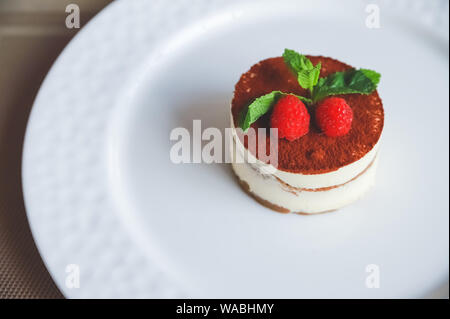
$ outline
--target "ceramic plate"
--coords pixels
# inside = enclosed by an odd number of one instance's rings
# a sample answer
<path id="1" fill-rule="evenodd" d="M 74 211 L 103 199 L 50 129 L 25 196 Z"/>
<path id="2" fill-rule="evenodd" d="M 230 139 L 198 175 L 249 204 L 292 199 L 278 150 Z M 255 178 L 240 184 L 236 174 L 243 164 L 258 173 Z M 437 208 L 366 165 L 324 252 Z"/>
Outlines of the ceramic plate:
<path id="1" fill-rule="evenodd" d="M 88 24 L 65 49 L 49 73 L 36 99 L 27 129 L 23 162 L 23 182 L 26 207 L 34 238 L 49 270 L 65 296 L 73 298 L 207 297 L 296 298 L 403 298 L 427 296 L 447 282 L 449 262 L 449 164 L 448 33 L 441 31 L 448 21 L 448 3 L 424 1 L 412 8 L 402 2 L 380 1 L 375 9 L 359 1 L 154 1 L 115 1 Z M 240 189 L 228 164 L 174 164 L 169 155 L 174 142 L 168 139 L 173 128 L 182 127 L 192 132 L 193 120 L 200 119 L 202 128 L 215 127 L 223 131 L 229 124 L 229 105 L 234 87 L 240 75 L 259 60 L 281 54 L 285 47 L 309 54 L 330 56 L 355 66 L 375 69 L 383 75 L 379 88 L 386 114 L 376 186 L 360 201 L 335 213 L 312 216 L 282 215 L 262 207 Z M 379 29 L 371 16 L 376 10 L 379 14 Z"/>

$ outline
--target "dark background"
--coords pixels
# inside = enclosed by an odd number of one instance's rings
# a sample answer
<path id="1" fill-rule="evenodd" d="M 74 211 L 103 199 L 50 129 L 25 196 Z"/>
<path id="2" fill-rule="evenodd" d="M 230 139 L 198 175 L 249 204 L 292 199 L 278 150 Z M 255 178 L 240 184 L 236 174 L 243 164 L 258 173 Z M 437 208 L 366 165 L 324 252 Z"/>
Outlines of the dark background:
<path id="1" fill-rule="evenodd" d="M 54 61 L 65 46 L 80 29 L 66 29 L 65 20 L 67 15 L 66 6 L 70 3 L 78 4 L 80 11 L 80 23 L 82 27 L 98 12 L 113 0 L 0 0 L 0 298 L 63 298 L 50 276 L 38 252 L 31 234 L 24 207 L 21 182 L 21 162 L 23 141 L 28 117 L 35 97 L 42 82 Z"/>

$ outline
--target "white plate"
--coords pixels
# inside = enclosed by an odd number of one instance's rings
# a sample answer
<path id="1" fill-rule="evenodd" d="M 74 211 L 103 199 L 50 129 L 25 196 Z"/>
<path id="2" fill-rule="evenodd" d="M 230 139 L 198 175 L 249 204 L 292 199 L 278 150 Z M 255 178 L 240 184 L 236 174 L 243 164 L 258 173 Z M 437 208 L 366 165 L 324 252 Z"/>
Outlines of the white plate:
<path id="1" fill-rule="evenodd" d="M 34 105 L 26 135 L 23 165 L 23 185 L 28 216 L 37 245 L 55 281 L 67 297 L 343 297 L 423 297 L 447 282 L 449 262 L 448 97 L 448 39 L 416 19 L 398 18 L 384 3 L 380 3 L 381 29 L 370 29 L 365 26 L 366 14 L 363 2 L 309 1 L 236 2 L 230 1 L 142 1 L 116 1 L 86 26 L 64 51 L 45 80 Z M 336 213 L 309 217 L 277 214 L 257 204 L 237 186 L 228 164 L 173 164 L 169 159 L 169 132 L 175 127 L 192 128 L 192 119 L 201 119 L 203 127 L 226 128 L 228 121 L 228 108 L 235 82 L 254 63 L 264 58 L 280 55 L 285 47 L 307 53 L 331 56 L 359 67 L 373 68 L 383 74 L 379 90 L 384 102 L 386 118 L 376 187 L 359 202 Z M 366 267 L 373 264 L 379 269 L 380 288 L 368 288 Z M 74 269 L 79 269 L 79 288 L 73 286 Z"/>

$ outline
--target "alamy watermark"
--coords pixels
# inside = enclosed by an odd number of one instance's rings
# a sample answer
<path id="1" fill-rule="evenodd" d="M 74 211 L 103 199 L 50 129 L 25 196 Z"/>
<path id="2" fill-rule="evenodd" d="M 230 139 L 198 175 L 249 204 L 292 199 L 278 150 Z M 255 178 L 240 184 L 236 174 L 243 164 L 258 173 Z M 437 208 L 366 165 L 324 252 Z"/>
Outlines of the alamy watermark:
<path id="1" fill-rule="evenodd" d="M 368 264 L 365 269 L 366 273 L 368 273 L 367 278 L 366 276 L 365 284 L 367 288 L 380 288 L 380 268 L 378 265 L 374 264 Z"/>
<path id="2" fill-rule="evenodd" d="M 365 22 L 366 27 L 372 29 L 377 29 L 381 27 L 380 22 L 380 9 L 379 5 L 375 4 L 367 4 L 365 8 L 365 12 L 368 13 Z"/>
<path id="3" fill-rule="evenodd" d="M 192 131 L 182 127 L 173 128 L 170 134 L 170 140 L 174 142 L 170 150 L 170 159 L 174 164 L 187 163 L 242 163 L 246 162 L 251 163 L 263 163 L 267 164 L 266 169 L 270 169 L 269 166 L 275 168 L 278 166 L 278 129 L 274 128 L 258 128 L 258 131 L 251 127 L 245 133 L 239 128 L 225 128 L 223 132 L 219 128 L 210 127 L 202 130 L 201 120 L 193 120 L 193 124 Z M 247 150 L 244 150 L 244 144 Z"/>
<path id="4" fill-rule="evenodd" d="M 66 275 L 65 284 L 68 289 L 75 289 L 80 288 L 80 269 L 79 265 L 75 264 L 68 264 L 65 269 Z"/>
<path id="5" fill-rule="evenodd" d="M 80 9 L 78 5 L 76 4 L 70 4 L 66 6 L 65 13 L 69 13 L 66 18 L 65 20 L 65 24 L 68 29 L 79 29 L 80 27 Z"/>

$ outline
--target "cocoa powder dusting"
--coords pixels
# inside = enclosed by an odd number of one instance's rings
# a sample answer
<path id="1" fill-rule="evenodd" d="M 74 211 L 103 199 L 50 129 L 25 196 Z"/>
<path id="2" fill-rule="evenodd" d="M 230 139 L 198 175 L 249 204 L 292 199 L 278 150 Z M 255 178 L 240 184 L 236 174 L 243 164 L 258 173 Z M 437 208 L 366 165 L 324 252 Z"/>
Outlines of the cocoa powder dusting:
<path id="1" fill-rule="evenodd" d="M 356 94 L 338 95 L 346 100 L 353 111 L 353 119 L 351 131 L 343 137 L 328 137 L 319 130 L 315 124 L 314 110 L 310 109 L 311 120 L 309 133 L 299 139 L 290 142 L 285 139 L 278 139 L 278 169 L 290 172 L 306 174 L 320 174 L 336 170 L 361 158 L 373 148 L 379 139 L 383 128 L 384 120 L 384 112 L 381 99 L 376 91 L 369 95 Z M 275 90 L 306 96 L 309 96 L 309 92 L 300 87 L 295 76 L 285 64 L 282 57 L 277 57 L 264 60 L 252 66 L 250 70 L 242 75 L 236 86 L 232 103 L 232 113 L 235 126 L 238 127 L 239 114 L 245 108 L 256 98 Z M 352 67 L 335 59 L 319 56 L 307 56 L 315 64 L 322 62 L 321 78 L 332 73 L 348 69 Z M 270 113 L 263 116 L 251 126 L 254 128 L 270 128 Z M 256 156 L 256 152 L 249 150 Z M 269 144 L 269 136 L 266 143 Z M 249 147 L 245 141 L 245 147 Z"/>

